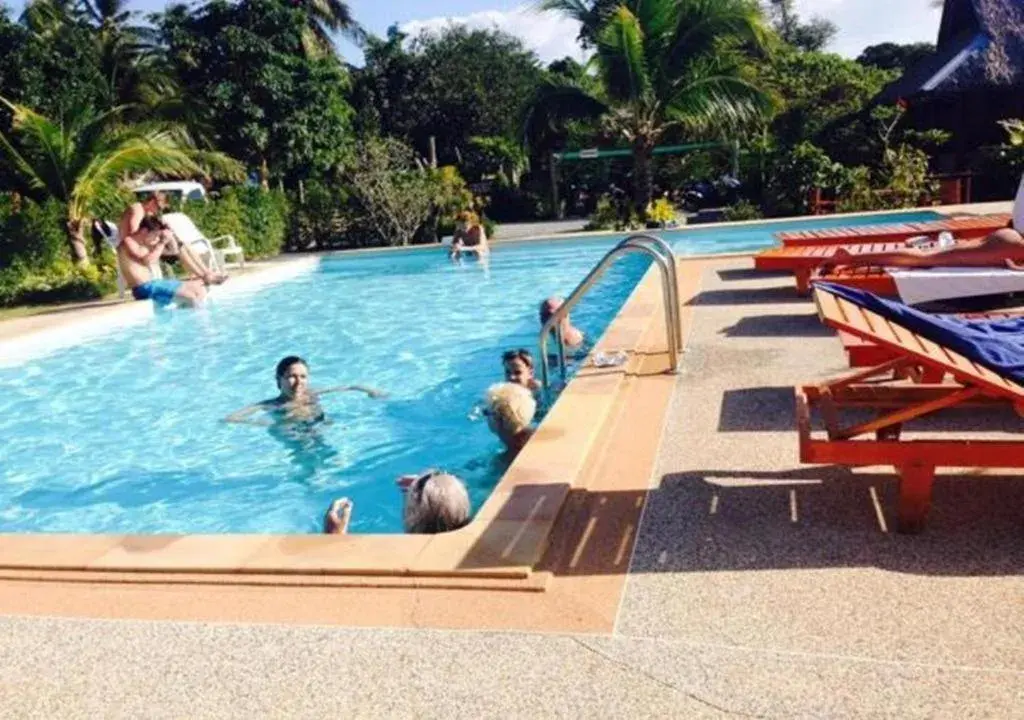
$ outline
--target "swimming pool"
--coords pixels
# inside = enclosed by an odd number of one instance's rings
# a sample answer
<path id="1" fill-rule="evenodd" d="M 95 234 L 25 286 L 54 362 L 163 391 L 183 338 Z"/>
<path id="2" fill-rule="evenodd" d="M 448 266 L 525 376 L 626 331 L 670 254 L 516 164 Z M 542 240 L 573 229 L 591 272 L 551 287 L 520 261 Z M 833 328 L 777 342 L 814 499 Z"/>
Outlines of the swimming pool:
<path id="1" fill-rule="evenodd" d="M 199 312 L 160 312 L 154 320 L 0 370 L 0 532 L 172 533 L 315 533 L 328 502 L 344 494 L 355 502 L 351 532 L 400 532 L 401 500 L 393 478 L 430 466 L 442 467 L 465 478 L 477 508 L 504 471 L 493 459 L 499 447 L 483 422 L 468 419 L 469 412 L 489 384 L 501 379 L 500 352 L 508 347 L 534 347 L 537 329 L 536 306 L 545 295 L 568 292 L 617 239 L 514 244 L 495 249 L 488 269 L 474 262 L 453 266 L 438 252 L 413 251 L 325 258 L 310 272 L 281 284 L 218 300 Z M 358 394 L 330 395 L 323 402 L 334 423 L 303 439 L 284 439 L 258 427 L 222 423 L 229 412 L 274 395 L 273 366 L 281 356 L 296 353 L 310 360 L 313 387 L 360 383 L 382 389 L 390 396 L 377 401 Z M 634 255 L 615 265 L 573 316 L 593 338 L 603 332 L 648 266 L 648 260 Z M 731 228 L 704 228 L 664 234 L 680 254 L 745 251 L 770 245 L 772 233 L 806 223 Z M 873 223 L 926 218 L 931 214 L 869 217 Z M 814 228 L 850 222 L 813 222 Z"/>

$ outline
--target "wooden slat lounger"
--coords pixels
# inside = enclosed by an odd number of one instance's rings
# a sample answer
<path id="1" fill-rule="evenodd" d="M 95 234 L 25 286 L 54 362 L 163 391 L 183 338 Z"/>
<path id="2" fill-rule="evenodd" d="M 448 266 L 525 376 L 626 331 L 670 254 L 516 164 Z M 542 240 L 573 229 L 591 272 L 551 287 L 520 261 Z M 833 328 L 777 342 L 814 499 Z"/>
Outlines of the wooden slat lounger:
<path id="1" fill-rule="evenodd" d="M 814 230 L 783 232 L 774 234 L 783 246 L 804 247 L 823 245 L 850 244 L 869 242 L 901 242 L 918 235 L 934 235 L 947 230 L 962 239 L 978 239 L 1007 226 L 1011 218 L 1010 214 L 991 214 L 989 215 L 958 217 L 926 222 L 855 226 Z"/>
<path id="2" fill-rule="evenodd" d="M 1024 387 L 947 348 L 819 287 L 813 293 L 821 320 L 832 328 L 870 341 L 895 353 L 895 358 L 877 366 L 822 383 L 796 387 L 797 419 L 801 462 L 855 466 L 893 465 L 900 480 L 898 515 L 899 529 L 907 533 L 922 529 L 929 508 L 936 467 L 1024 468 L 1024 442 L 975 440 L 900 440 L 902 424 L 942 409 L 973 404 L 1009 403 L 1020 412 L 1024 409 Z M 886 379 L 903 364 L 925 367 L 935 374 L 952 378 L 940 385 L 889 385 L 869 384 L 874 379 Z M 840 425 L 839 410 L 853 406 L 884 409 L 877 419 L 848 426 Z M 811 408 L 819 409 L 828 436 L 824 440 L 811 432 Z"/>
<path id="3" fill-rule="evenodd" d="M 881 346 L 871 341 L 848 332 L 840 331 L 837 335 L 847 356 L 850 368 L 873 367 L 897 358 L 899 353 L 889 348 Z M 973 319 L 989 319 L 993 320 L 1020 317 L 1024 316 L 1024 309 L 1019 310 L 1007 310 L 978 313 L 961 313 L 958 317 Z M 929 382 L 929 375 L 925 375 L 921 381 Z"/>
<path id="4" fill-rule="evenodd" d="M 884 243 L 864 243 L 852 245 L 841 245 L 773 248 L 762 252 L 755 256 L 755 269 L 765 271 L 792 271 L 796 279 L 797 292 L 805 296 L 809 291 L 811 279 L 814 275 L 817 268 L 831 259 L 838 248 L 842 247 L 852 255 L 896 252 L 907 249 L 903 242 L 886 242 Z M 848 273 L 853 277 L 863 276 L 870 279 L 879 274 L 882 280 L 881 285 L 892 292 L 878 294 L 896 294 L 895 284 L 890 276 L 881 268 L 867 268 L 861 273 L 849 273 L 849 270 L 860 270 L 860 268 L 845 269 L 835 268 L 842 273 Z M 862 289 L 874 290 L 870 287 L 858 286 Z M 843 282 L 834 278 L 832 282 Z"/>

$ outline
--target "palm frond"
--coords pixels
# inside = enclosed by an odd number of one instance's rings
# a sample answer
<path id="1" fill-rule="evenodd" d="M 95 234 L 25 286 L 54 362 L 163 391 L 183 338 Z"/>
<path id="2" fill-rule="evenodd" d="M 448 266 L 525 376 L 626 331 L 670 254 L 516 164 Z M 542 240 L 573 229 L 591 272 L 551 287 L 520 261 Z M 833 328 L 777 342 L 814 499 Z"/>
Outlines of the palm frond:
<path id="1" fill-rule="evenodd" d="M 721 47 L 724 39 L 744 44 L 764 52 L 771 46 L 771 32 L 758 6 L 750 0 L 675 0 L 678 10 L 678 21 L 671 44 L 672 49 L 666 63 L 666 72 L 671 73 L 680 72 L 686 64 L 694 59 L 716 54 Z"/>
<path id="2" fill-rule="evenodd" d="M 627 7 L 621 5 L 609 21 L 603 27 L 598 38 L 597 62 L 609 97 L 621 102 L 633 102 L 648 96 L 651 90 L 651 80 L 648 70 L 644 44 L 645 36 L 639 20 Z"/>
<path id="3" fill-rule="evenodd" d="M 557 133 L 562 125 L 572 120 L 595 120 L 608 111 L 608 106 L 576 85 L 547 82 L 539 86 L 532 99 L 528 104 L 522 124 L 524 144 L 528 147 L 535 147 L 543 137 Z"/>

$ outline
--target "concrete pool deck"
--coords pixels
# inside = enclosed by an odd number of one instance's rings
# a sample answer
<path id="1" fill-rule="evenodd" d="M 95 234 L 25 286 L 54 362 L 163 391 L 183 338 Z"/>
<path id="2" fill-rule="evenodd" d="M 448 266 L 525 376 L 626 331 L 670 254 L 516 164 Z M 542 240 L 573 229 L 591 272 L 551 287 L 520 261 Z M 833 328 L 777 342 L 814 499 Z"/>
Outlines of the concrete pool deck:
<path id="1" fill-rule="evenodd" d="M 622 438 L 651 441 L 640 424 L 654 403 L 671 401 L 655 465 L 645 472 L 610 450 L 591 459 L 574 530 L 550 550 L 552 579 L 544 592 L 494 593 L 479 603 L 465 590 L 421 590 L 384 611 L 375 624 L 435 629 L 330 628 L 361 623 L 366 603 L 380 603 L 380 592 L 323 587 L 304 591 L 239 588 L 205 596 L 201 588 L 112 587 L 89 583 L 0 582 L 0 611 L 23 616 L 0 619 L 0 714 L 124 717 L 312 716 L 337 711 L 357 717 L 513 716 L 834 717 L 1017 717 L 1024 705 L 1024 482 L 1012 475 L 943 476 L 937 483 L 934 507 L 925 534 L 905 537 L 891 533 L 894 482 L 886 469 L 855 473 L 803 466 L 798 462 L 792 385 L 837 374 L 846 368 L 840 343 L 818 323 L 811 304 L 792 295 L 792 278 L 755 275 L 748 258 L 683 262 L 690 330 L 680 377 L 657 376 L 658 393 L 637 372 L 594 444 L 614 449 Z M 622 539 L 648 479 L 652 481 L 629 572 L 625 572 L 620 543 L 590 545 L 586 555 L 576 553 L 596 514 L 624 521 L 605 537 Z M 986 432 L 1015 432 L 1019 421 L 998 413 L 979 414 Z M 641 473 L 645 484 L 618 494 L 602 491 L 602 481 Z M 306 602 L 305 625 L 280 625 L 280 606 Z M 174 622 L 155 618 L 203 618 L 225 622 Z M 549 632 L 487 632 L 489 626 Z M 29 614 L 112 619 L 32 618 Z"/>

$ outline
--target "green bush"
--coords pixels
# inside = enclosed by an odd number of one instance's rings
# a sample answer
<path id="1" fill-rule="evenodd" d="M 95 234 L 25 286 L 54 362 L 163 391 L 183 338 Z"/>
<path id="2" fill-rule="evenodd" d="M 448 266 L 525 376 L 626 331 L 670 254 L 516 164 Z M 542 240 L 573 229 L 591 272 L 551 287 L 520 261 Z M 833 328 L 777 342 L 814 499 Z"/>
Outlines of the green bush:
<path id="1" fill-rule="evenodd" d="M 765 203 L 772 216 L 783 216 L 805 214 L 809 211 L 808 202 L 812 188 L 836 189 L 848 182 L 847 169 L 839 163 L 832 160 L 820 147 L 808 142 L 802 142 L 792 148 L 782 148 L 776 151 L 772 159 L 764 194 Z"/>
<path id="2" fill-rule="evenodd" d="M 183 208 L 205 235 L 211 239 L 224 235 L 232 235 L 243 249 L 248 260 L 278 255 L 284 245 L 289 225 L 289 203 L 281 191 L 264 191 L 256 187 L 229 187 L 206 201 L 189 201 Z"/>
<path id="3" fill-rule="evenodd" d="M 286 250 L 310 250 L 343 247 L 346 241 L 346 232 L 352 224 L 349 208 L 349 196 L 341 187 L 314 180 L 305 183 L 302 202 L 293 195 L 286 241 Z"/>
<path id="4" fill-rule="evenodd" d="M 6 212 L 6 218 L 0 230 L 0 268 L 12 265 L 17 260 L 29 270 L 42 269 L 69 258 L 65 227 L 66 207 L 56 200 L 49 200 L 39 203 L 23 198 L 19 212 L 13 213 L 9 204 Z"/>
<path id="5" fill-rule="evenodd" d="M 763 218 L 763 213 L 759 207 L 744 199 L 724 209 L 723 214 L 723 220 L 730 222 L 746 221 L 759 219 Z"/>
<path id="6" fill-rule="evenodd" d="M 14 263 L 11 267 L 0 270 L 0 306 L 8 306 L 28 304 L 45 304 L 91 300 L 106 296 L 116 290 L 116 270 L 112 264 L 103 263 L 83 268 L 76 267 L 68 259 L 63 259 L 48 267 L 40 269 L 32 269 L 19 262 Z"/>
<path id="7" fill-rule="evenodd" d="M 288 225 L 289 203 L 283 192 L 276 190 L 264 191 L 259 188 L 250 186 L 234 188 L 242 208 L 243 238 L 239 238 L 239 242 L 245 250 L 247 257 L 259 258 L 276 256 L 280 253 L 285 241 Z"/>
<path id="8" fill-rule="evenodd" d="M 595 209 L 584 228 L 585 230 L 590 231 L 607 230 L 614 229 L 618 221 L 618 212 L 610 196 L 606 194 L 599 197 L 596 203 Z"/>

